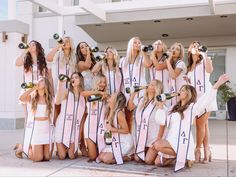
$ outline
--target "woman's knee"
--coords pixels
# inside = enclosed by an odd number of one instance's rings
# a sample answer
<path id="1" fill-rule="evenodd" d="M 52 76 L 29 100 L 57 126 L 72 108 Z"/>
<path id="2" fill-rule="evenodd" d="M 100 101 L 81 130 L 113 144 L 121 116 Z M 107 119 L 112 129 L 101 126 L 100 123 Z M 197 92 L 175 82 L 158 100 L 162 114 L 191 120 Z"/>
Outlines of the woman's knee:
<path id="1" fill-rule="evenodd" d="M 34 162 L 38 162 L 43 161 L 44 157 L 43 154 L 36 154 L 38 155 L 34 154 L 33 155 L 33 160 Z"/>
<path id="2" fill-rule="evenodd" d="M 60 160 L 64 160 L 66 157 L 66 152 L 58 152 L 58 157 Z"/>
<path id="3" fill-rule="evenodd" d="M 154 160 L 149 158 L 146 158 L 145 161 L 145 163 L 149 165 L 153 165 L 154 164 Z"/>
<path id="4" fill-rule="evenodd" d="M 103 156 L 103 162 L 106 164 L 112 164 L 113 162 L 113 158 L 110 156 Z"/>

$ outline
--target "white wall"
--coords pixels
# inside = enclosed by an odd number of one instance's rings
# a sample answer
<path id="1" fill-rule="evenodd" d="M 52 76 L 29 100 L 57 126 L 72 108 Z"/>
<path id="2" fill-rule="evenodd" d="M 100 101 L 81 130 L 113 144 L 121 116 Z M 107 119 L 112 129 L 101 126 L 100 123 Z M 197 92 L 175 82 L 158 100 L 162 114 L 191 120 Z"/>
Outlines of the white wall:
<path id="1" fill-rule="evenodd" d="M 235 72 L 236 68 L 236 47 L 227 47 L 226 54 L 226 73 L 230 75 L 231 86 L 235 89 L 233 90 L 236 90 L 236 79 L 235 75 L 236 71 Z"/>

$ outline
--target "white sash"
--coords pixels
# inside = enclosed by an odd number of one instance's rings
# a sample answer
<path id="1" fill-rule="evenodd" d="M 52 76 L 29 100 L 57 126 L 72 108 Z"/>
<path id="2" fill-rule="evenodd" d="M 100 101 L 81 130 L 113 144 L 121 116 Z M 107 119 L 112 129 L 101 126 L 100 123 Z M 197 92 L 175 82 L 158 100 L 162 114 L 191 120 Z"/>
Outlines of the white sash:
<path id="1" fill-rule="evenodd" d="M 121 91 L 122 81 L 122 75 L 120 69 L 115 71 L 112 71 L 113 76 L 113 80 L 111 80 L 112 77 L 110 76 L 111 72 L 110 73 L 109 66 L 107 70 L 108 71 L 103 72 L 105 75 L 107 79 L 107 83 L 109 90 L 109 94 L 113 94 L 112 93 Z M 113 87 L 111 86 L 112 84 L 113 86 Z M 111 89 L 114 88 L 114 90 Z"/>
<path id="2" fill-rule="evenodd" d="M 135 112 L 136 126 L 136 153 L 144 162 L 145 158 L 145 150 L 148 133 L 148 129 L 149 119 L 155 107 L 155 104 L 152 103 L 153 100 L 151 100 L 148 104 L 148 105 L 143 108 L 142 106 L 143 102 L 143 97 L 141 102 L 140 100 L 139 103 Z"/>
<path id="3" fill-rule="evenodd" d="M 64 122 L 64 126 L 62 136 L 62 141 L 64 145 L 68 148 L 70 147 L 71 140 L 73 131 L 74 129 L 74 134 L 75 152 L 77 151 L 78 145 L 79 136 L 81 120 L 82 120 L 85 110 L 85 99 L 83 96 L 79 95 L 78 100 L 75 100 L 75 95 L 71 92 L 69 90 L 66 104 L 66 108 Z"/>
<path id="4" fill-rule="evenodd" d="M 100 119 L 104 119 L 105 115 L 106 107 L 104 102 L 96 101 L 92 102 L 88 102 L 87 104 L 88 112 L 88 129 L 88 138 L 92 140 L 96 145 L 97 141 L 97 137 L 98 133 L 97 134 L 98 128 L 98 124 L 99 126 Z"/>
<path id="5" fill-rule="evenodd" d="M 199 63 L 196 67 L 194 71 L 194 81 L 193 86 L 195 87 L 198 94 L 198 96 L 199 96 L 203 95 L 206 91 L 206 80 L 205 73 L 206 75 L 205 71 L 206 73 L 205 68 L 205 61 L 203 60 L 202 59 L 201 63 Z"/>
<path id="6" fill-rule="evenodd" d="M 181 119 L 180 122 L 179 135 L 177 149 L 176 155 L 177 154 L 175 167 L 174 170 L 175 172 L 185 167 L 185 163 L 187 158 L 189 148 L 191 129 L 192 122 L 193 114 L 192 116 L 193 103 L 191 103 L 187 109 L 187 110 L 184 111 L 184 119 Z"/>
<path id="7" fill-rule="evenodd" d="M 169 83 L 170 93 L 178 92 L 180 90 L 177 90 L 177 86 L 176 79 L 172 79 L 170 76 Z M 174 97 L 170 100 L 171 104 L 170 102 L 171 106 L 172 106 L 176 104 L 178 100 L 177 101 L 178 97 Z M 182 61 L 180 60 L 178 60 L 175 65 L 176 67 L 178 63 Z"/>
<path id="8" fill-rule="evenodd" d="M 121 64 L 122 68 L 123 80 L 125 90 L 128 87 L 132 87 L 136 85 L 140 85 L 140 83 L 141 77 L 145 77 L 146 76 L 141 76 L 141 72 L 142 68 L 143 57 L 142 56 L 140 57 L 135 59 L 133 66 L 134 67 L 131 67 L 131 63 L 130 65 L 125 57 Z M 131 94 L 127 94 L 125 91 L 124 93 L 127 100 L 127 102 Z"/>
<path id="9" fill-rule="evenodd" d="M 112 148 L 113 154 L 115 158 L 117 164 L 123 164 L 122 152 L 121 148 L 120 139 L 120 134 L 116 132 L 112 132 Z M 115 114 L 115 116 L 113 122 L 115 128 L 119 128 L 118 123 L 118 114 L 120 110 L 117 110 Z"/>
<path id="10" fill-rule="evenodd" d="M 39 73 L 37 65 L 32 65 L 32 66 L 27 73 L 26 71 L 25 73 L 25 69 L 23 73 L 24 73 L 23 76 L 23 81 L 26 82 L 31 82 L 35 83 L 37 81 L 40 74 Z"/>

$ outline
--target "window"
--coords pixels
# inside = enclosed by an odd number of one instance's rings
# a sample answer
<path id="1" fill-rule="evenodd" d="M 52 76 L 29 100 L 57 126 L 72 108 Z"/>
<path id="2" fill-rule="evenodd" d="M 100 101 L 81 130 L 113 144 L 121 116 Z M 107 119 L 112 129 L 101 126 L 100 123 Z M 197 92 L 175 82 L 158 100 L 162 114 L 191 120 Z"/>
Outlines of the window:
<path id="1" fill-rule="evenodd" d="M 79 3 L 79 0 L 74 0 L 74 5 L 76 6 L 77 5 L 78 7 Z"/>
<path id="2" fill-rule="evenodd" d="M 38 6 L 38 11 L 39 13 L 46 12 L 47 12 L 47 9 L 41 6 Z"/>

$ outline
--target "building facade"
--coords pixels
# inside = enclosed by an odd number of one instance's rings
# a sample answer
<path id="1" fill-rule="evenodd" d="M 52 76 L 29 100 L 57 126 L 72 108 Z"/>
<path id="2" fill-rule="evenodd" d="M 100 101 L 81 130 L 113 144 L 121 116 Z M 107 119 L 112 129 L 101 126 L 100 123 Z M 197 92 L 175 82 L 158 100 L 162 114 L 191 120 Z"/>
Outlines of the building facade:
<path id="1" fill-rule="evenodd" d="M 169 0 L 164 1 L 156 0 L 49 0 L 8 0 L 8 19 L 0 22 L 0 27 L 1 39 L 0 44 L 1 58 L 0 62 L 1 72 L 1 82 L 6 83 L 9 79 L 13 81 L 1 87 L 0 114 L 0 127 L 7 129 L 22 127 L 22 109 L 18 104 L 17 100 L 20 90 L 19 86 L 22 81 L 22 69 L 14 67 L 14 60 L 21 52 L 17 47 L 18 43 L 22 41 L 22 37 L 27 37 L 28 41 L 33 39 L 39 41 L 43 46 L 47 54 L 56 43 L 52 38 L 54 33 L 71 36 L 73 38 L 75 46 L 81 41 L 85 41 L 91 46 L 98 46 L 102 52 L 108 45 L 116 48 L 121 56 L 125 55 L 128 40 L 134 36 L 139 36 L 143 44 L 151 44 L 156 40 L 161 39 L 169 46 L 175 42 L 179 42 L 183 44 L 186 50 L 191 42 L 196 40 L 207 46 L 209 55 L 213 58 L 214 72 L 210 78 L 213 83 L 221 73 L 228 73 L 231 77 L 231 86 L 236 90 L 236 77 L 234 77 L 234 72 L 236 65 L 236 0 L 194 0 L 190 1 L 186 0 L 179 1 Z M 218 101 L 219 109 L 224 110 L 226 105 L 219 99 Z M 225 115 L 217 115 L 225 111 L 219 111 L 212 117 L 219 118 L 224 118 Z M 4 34 L 8 34 L 8 39 L 3 42 Z M 7 121 L 10 126 L 5 126 Z M 10 71 L 10 74 L 4 75 Z"/>

